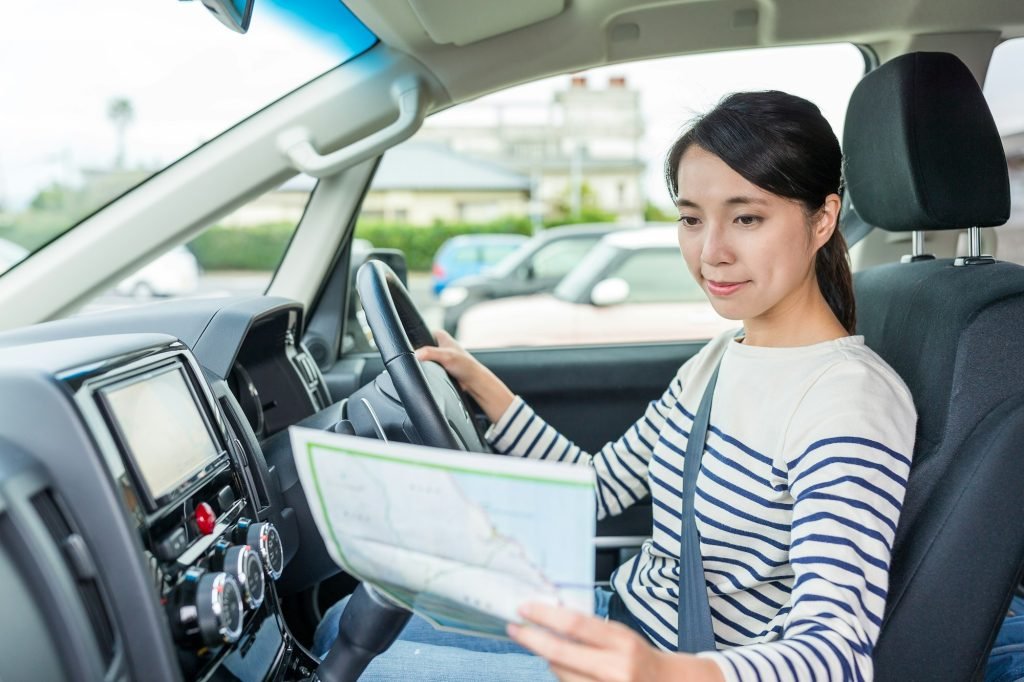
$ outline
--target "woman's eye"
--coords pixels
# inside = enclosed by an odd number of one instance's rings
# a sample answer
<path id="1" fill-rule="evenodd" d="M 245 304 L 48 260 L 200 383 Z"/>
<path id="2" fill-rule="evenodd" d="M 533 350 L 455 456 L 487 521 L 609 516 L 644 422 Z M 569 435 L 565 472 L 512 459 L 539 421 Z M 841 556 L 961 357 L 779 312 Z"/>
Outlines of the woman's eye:
<path id="1" fill-rule="evenodd" d="M 746 215 L 736 217 L 736 222 L 742 225 L 747 226 L 753 226 L 757 224 L 763 220 L 758 216 Z"/>
<path id="2" fill-rule="evenodd" d="M 680 216 L 678 222 L 682 225 L 686 227 L 696 227 L 699 223 L 699 219 L 695 217 L 691 216 Z"/>

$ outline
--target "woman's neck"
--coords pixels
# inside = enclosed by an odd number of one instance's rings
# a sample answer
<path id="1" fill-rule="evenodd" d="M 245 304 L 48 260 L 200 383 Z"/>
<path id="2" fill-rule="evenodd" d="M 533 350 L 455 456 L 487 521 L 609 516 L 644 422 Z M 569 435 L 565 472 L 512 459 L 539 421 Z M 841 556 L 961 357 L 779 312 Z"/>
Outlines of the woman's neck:
<path id="1" fill-rule="evenodd" d="M 816 281 L 812 280 L 811 285 L 792 295 L 755 318 L 744 320 L 744 345 L 774 347 L 791 347 L 804 346 L 845 337 L 850 334 L 839 321 L 822 295 Z"/>

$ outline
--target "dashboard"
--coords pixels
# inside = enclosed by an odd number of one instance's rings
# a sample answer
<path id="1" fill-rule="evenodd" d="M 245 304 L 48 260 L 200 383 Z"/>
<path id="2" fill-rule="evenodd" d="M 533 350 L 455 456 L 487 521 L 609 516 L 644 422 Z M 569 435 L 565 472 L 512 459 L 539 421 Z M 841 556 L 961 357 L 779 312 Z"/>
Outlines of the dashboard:
<path id="1" fill-rule="evenodd" d="M 286 427 L 296 424 L 326 429 L 342 420 L 345 402 L 333 403 L 317 366 L 300 342 L 304 311 L 294 302 L 262 296 L 201 301 L 178 301 L 53 322 L 0 335 L 0 506 L 0 679 L 307 680 L 318 664 L 289 631 L 280 596 L 309 587 L 336 572 L 309 516 L 292 462 Z"/>

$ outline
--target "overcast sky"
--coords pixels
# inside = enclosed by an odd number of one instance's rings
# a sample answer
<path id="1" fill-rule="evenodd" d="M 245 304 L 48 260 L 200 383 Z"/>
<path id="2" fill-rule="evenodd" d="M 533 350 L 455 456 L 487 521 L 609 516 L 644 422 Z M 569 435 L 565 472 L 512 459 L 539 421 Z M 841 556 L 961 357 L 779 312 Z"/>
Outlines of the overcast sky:
<path id="1" fill-rule="evenodd" d="M 339 46 L 315 39 L 280 21 L 265 20 L 273 12 L 269 0 L 259 0 L 250 32 L 244 36 L 233 34 L 209 17 L 199 3 L 170 0 L 130 0 L 19 2 L 0 2 L 0 202 L 17 208 L 52 181 L 75 181 L 77 167 L 109 168 L 116 151 L 116 136 L 106 110 L 112 97 L 130 98 L 136 114 L 126 136 L 128 166 L 160 168 L 274 99 L 339 62 Z M 641 148 L 650 168 L 645 185 L 651 198 L 663 205 L 669 204 L 658 172 L 666 149 L 687 119 L 713 105 L 723 94 L 739 90 L 777 88 L 815 100 L 840 137 L 847 99 L 864 66 L 858 52 L 850 46 L 818 46 L 692 56 L 601 68 L 588 73 L 591 87 L 606 87 L 608 76 L 621 75 L 640 92 L 647 131 Z M 1024 63 L 1024 38 L 999 48 L 986 89 L 1002 133 L 1024 129 L 1024 90 L 1019 85 Z M 553 92 L 568 85 L 568 75 L 510 90 L 487 98 L 507 103 L 523 103 L 527 111 L 551 100 Z M 472 103 L 438 116 L 438 122 L 475 115 Z"/>

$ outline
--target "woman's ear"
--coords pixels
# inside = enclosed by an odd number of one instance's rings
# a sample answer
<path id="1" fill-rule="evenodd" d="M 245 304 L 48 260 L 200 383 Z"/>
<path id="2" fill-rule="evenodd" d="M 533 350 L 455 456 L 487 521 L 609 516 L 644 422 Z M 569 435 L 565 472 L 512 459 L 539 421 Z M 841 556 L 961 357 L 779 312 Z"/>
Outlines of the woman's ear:
<path id="1" fill-rule="evenodd" d="M 812 235 L 815 250 L 825 245 L 833 234 L 834 230 L 838 229 L 838 221 L 841 205 L 841 199 L 838 194 L 833 193 L 827 196 L 822 206 L 815 216 Z"/>

